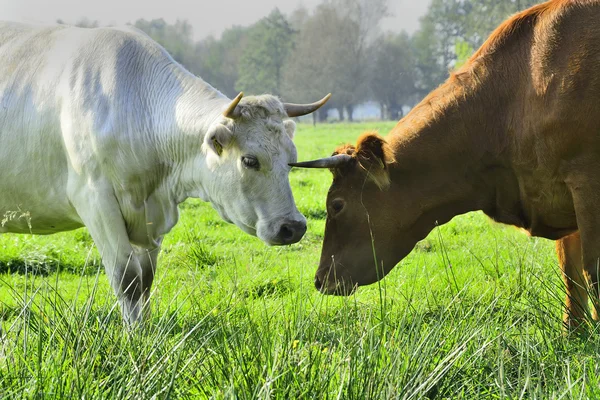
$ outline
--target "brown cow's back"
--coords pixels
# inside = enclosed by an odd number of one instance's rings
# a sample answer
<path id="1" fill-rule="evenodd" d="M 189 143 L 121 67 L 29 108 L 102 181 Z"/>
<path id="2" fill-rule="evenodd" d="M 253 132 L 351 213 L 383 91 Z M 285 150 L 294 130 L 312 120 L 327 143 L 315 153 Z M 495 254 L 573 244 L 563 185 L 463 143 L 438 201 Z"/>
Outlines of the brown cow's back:
<path id="1" fill-rule="evenodd" d="M 478 205 L 494 219 L 528 229 L 531 234 L 556 239 L 577 229 L 574 208 L 565 182 L 578 171 L 577 164 L 590 157 L 600 158 L 600 23 L 600 1 L 574 1 L 558 0 L 541 4 L 514 16 L 498 27 L 471 59 L 444 84 L 430 94 L 401 121 L 388 137 L 396 151 L 400 166 L 422 164 L 426 169 L 439 163 L 443 172 L 432 178 L 442 180 L 447 172 L 453 173 L 458 169 L 469 169 L 475 176 L 483 173 L 477 169 L 495 170 L 494 177 L 480 177 L 483 183 L 474 182 L 476 192 L 495 190 L 500 180 L 503 193 L 495 198 L 493 205 Z"/>

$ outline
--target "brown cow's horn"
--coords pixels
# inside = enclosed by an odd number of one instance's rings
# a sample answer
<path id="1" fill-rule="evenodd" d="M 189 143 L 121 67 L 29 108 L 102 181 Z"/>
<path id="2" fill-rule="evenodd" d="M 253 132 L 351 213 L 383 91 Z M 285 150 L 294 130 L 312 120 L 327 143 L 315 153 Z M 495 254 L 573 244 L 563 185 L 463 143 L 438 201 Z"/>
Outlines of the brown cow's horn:
<path id="1" fill-rule="evenodd" d="M 296 163 L 289 163 L 288 165 L 293 167 L 310 168 L 333 168 L 338 167 L 345 164 L 351 160 L 352 156 L 345 154 L 338 154 L 333 156 L 325 158 L 314 160 Z"/>
<path id="2" fill-rule="evenodd" d="M 331 96 L 331 92 L 324 97 L 324 98 L 317 102 L 309 104 L 300 104 L 284 103 L 284 107 L 288 117 L 296 117 L 306 115 L 311 113 L 315 111 L 324 105 L 329 99 Z"/>
<path id="3" fill-rule="evenodd" d="M 241 115 L 239 109 L 237 109 L 237 106 L 243 96 L 243 92 L 240 92 L 232 101 L 228 107 L 224 112 L 223 115 L 228 118 L 234 119 L 240 116 Z"/>

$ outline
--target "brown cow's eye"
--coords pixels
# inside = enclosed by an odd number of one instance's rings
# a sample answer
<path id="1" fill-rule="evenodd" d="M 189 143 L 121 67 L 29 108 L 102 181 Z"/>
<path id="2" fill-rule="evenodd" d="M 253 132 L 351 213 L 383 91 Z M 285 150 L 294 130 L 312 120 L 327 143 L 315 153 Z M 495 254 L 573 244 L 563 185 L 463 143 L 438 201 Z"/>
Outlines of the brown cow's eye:
<path id="1" fill-rule="evenodd" d="M 331 204 L 331 208 L 333 212 L 333 214 L 337 214 L 342 211 L 345 205 L 345 204 L 344 200 L 340 199 L 334 199 Z"/>
<path id="2" fill-rule="evenodd" d="M 258 170 L 259 170 L 260 166 L 260 164 L 257 158 L 253 156 L 242 156 L 241 160 L 243 165 L 247 168 Z"/>

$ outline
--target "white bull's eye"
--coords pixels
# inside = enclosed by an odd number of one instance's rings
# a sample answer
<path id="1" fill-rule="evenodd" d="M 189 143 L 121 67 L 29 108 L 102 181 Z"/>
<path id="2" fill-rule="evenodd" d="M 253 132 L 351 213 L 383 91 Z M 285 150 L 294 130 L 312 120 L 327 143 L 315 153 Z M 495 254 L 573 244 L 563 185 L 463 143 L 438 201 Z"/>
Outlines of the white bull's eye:
<path id="1" fill-rule="evenodd" d="M 242 156 L 241 160 L 243 165 L 247 168 L 258 170 L 259 170 L 260 166 L 260 164 L 257 158 L 253 156 L 247 155 L 243 156 Z"/>

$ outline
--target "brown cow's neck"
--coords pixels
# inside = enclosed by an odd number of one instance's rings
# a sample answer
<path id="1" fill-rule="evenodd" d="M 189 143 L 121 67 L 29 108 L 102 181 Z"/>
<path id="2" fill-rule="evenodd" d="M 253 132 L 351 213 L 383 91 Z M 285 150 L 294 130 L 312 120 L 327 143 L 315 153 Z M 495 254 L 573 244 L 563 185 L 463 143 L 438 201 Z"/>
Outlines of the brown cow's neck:
<path id="1" fill-rule="evenodd" d="M 495 80 L 483 67 L 473 66 L 470 70 L 454 76 L 427 97 L 400 121 L 387 138 L 394 149 L 397 162 L 390 169 L 392 181 L 401 183 L 404 191 L 409 186 L 412 200 L 418 201 L 424 230 L 431 229 L 435 223 L 444 223 L 457 215 L 476 210 L 483 210 L 493 218 L 503 222 L 526 227 L 527 223 L 522 216 L 520 209 L 517 180 L 503 159 L 502 149 L 506 149 L 502 115 L 506 115 L 510 97 L 490 88 Z M 494 93 L 494 98 L 489 97 L 484 93 Z"/>

